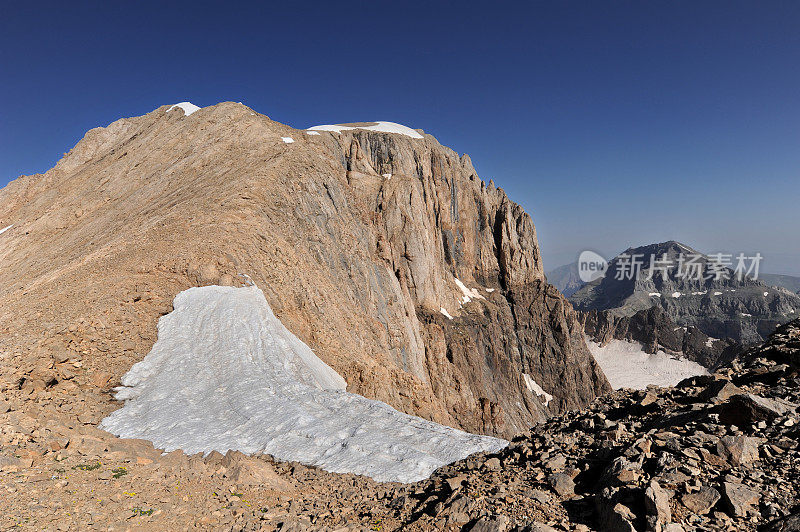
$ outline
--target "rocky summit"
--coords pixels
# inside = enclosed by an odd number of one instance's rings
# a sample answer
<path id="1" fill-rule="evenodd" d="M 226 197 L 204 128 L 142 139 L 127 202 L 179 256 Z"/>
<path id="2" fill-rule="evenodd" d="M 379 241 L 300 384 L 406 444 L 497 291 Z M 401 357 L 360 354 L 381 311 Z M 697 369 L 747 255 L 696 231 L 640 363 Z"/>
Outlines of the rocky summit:
<path id="1" fill-rule="evenodd" d="M 239 103 L 223 103 L 202 109 L 186 104 L 165 107 L 92 130 L 48 172 L 19 178 L 0 191 L 0 226 L 11 226 L 1 234 L 0 346 L 3 390 L 50 406 L 88 423 L 96 423 L 119 406 L 107 392 L 155 343 L 157 319 L 171 311 L 175 295 L 191 286 L 256 284 L 280 320 L 346 381 L 348 391 L 384 402 L 401 411 L 472 432 L 509 437 L 554 413 L 583 407 L 610 387 L 588 351 L 575 313 L 559 292 L 545 282 L 533 220 L 499 188 L 478 178 L 469 158 L 441 145 L 429 134 L 372 122 L 319 130 L 298 130 L 274 121 Z M 531 389 L 529 379 L 554 398 L 548 401 Z"/>

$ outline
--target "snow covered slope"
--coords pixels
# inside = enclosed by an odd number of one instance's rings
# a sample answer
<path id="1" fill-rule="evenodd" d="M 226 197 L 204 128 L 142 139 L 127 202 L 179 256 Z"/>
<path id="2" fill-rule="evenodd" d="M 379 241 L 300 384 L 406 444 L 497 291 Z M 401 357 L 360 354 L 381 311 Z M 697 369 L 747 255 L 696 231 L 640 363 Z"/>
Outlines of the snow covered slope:
<path id="1" fill-rule="evenodd" d="M 370 476 L 377 480 L 409 482 L 426 478 L 434 469 L 478 451 L 496 451 L 508 445 L 504 440 L 470 434 L 402 413 L 383 403 L 344 391 L 347 383 L 281 324 L 271 310 L 261 290 L 254 286 L 241 288 L 212 286 L 185 290 L 174 299 L 174 311 L 159 320 L 157 341 L 148 355 L 125 375 L 115 397 L 126 400 L 125 406 L 104 419 L 100 427 L 122 437 L 149 439 L 167 451 L 182 449 L 185 453 L 237 450 L 247 453 L 266 453 L 283 460 L 297 461 L 335 472 L 348 472 Z"/>
<path id="2" fill-rule="evenodd" d="M 329 125 L 319 125 L 308 128 L 308 131 L 327 131 L 339 133 L 346 130 L 359 129 L 381 132 L 401 134 L 412 138 L 419 139 L 425 138 L 420 133 L 413 129 L 398 123 L 382 121 L 376 122 Z"/>
<path id="3" fill-rule="evenodd" d="M 654 354 L 646 353 L 638 342 L 632 342 L 613 339 L 605 347 L 587 337 L 587 344 L 591 353 L 602 369 L 614 389 L 627 388 L 644 389 L 650 384 L 661 386 L 674 386 L 684 378 L 696 375 L 707 374 L 706 368 L 693 361 L 675 358 L 660 350 Z"/>

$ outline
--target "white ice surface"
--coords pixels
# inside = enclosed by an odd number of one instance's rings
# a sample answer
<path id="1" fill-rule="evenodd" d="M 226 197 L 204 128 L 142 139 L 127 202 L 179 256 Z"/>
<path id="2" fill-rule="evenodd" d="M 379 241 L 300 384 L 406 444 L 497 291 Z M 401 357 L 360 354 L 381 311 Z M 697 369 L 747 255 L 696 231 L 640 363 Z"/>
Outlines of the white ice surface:
<path id="1" fill-rule="evenodd" d="M 463 284 L 458 278 L 453 278 L 456 284 L 462 293 L 462 299 L 461 303 L 465 304 L 469 302 L 473 299 L 486 299 L 479 293 L 478 289 L 470 289 Z"/>
<path id="2" fill-rule="evenodd" d="M 288 143 L 293 143 L 294 141 L 292 137 L 281 137 L 282 141 L 285 143 L 290 144 Z"/>
<path id="3" fill-rule="evenodd" d="M 440 313 L 446 317 L 451 320 L 453 319 L 452 315 L 450 315 L 444 307 L 441 307 L 440 309 Z"/>
<path id="4" fill-rule="evenodd" d="M 386 404 L 344 391 L 347 383 L 279 322 L 270 308 L 261 290 L 254 286 L 240 288 L 213 286 L 185 290 L 174 299 L 174 311 L 158 320 L 158 340 L 148 355 L 125 375 L 115 397 L 127 400 L 124 406 L 103 420 L 100 427 L 122 437 L 147 439 L 166 451 L 181 449 L 188 454 L 234 449 L 247 453 L 268 453 L 281 460 L 297 461 L 335 472 L 363 474 L 381 481 L 412 482 L 428 477 L 434 469 L 479 451 L 496 451 L 508 445 L 504 440 L 470 434 L 396 411 Z"/>
<path id="5" fill-rule="evenodd" d="M 654 297 L 661 297 L 661 294 L 656 292 L 651 292 L 650 294 L 649 292 L 649 296 Z"/>
<path id="6" fill-rule="evenodd" d="M 317 131 L 307 131 L 308 135 L 319 135 L 321 134 Z"/>
<path id="7" fill-rule="evenodd" d="M 327 131 L 339 133 L 343 131 L 355 129 L 360 129 L 381 132 L 402 134 L 412 138 L 421 139 L 425 137 L 413 129 L 397 123 L 384 121 L 376 121 L 375 125 L 365 126 L 332 125 L 328 124 L 315 126 L 308 128 L 308 131 Z"/>
<path id="8" fill-rule="evenodd" d="M 722 295 L 723 293 L 719 291 L 716 291 L 712 293 L 714 294 L 712 295 L 717 296 Z"/>
<path id="9" fill-rule="evenodd" d="M 553 398 L 553 396 L 544 391 L 538 383 L 530 377 L 527 373 L 523 373 L 523 377 L 526 385 L 529 390 L 536 395 L 540 397 L 544 397 L 544 403 L 546 407 Z"/>
<path id="10" fill-rule="evenodd" d="M 682 295 L 681 293 L 676 291 L 671 294 L 671 297 L 676 298 L 682 297 L 680 296 Z"/>
<path id="11" fill-rule="evenodd" d="M 637 342 L 630 342 L 619 340 L 613 340 L 603 347 L 587 338 L 588 347 L 614 389 L 627 388 L 644 389 L 651 384 L 662 386 L 673 386 L 686 377 L 708 373 L 706 369 L 698 363 L 684 359 L 677 359 L 662 351 L 652 354 L 644 352 L 641 344 Z"/>
<path id="12" fill-rule="evenodd" d="M 168 108 L 167 111 L 168 112 L 172 111 L 175 108 L 180 108 L 184 113 L 187 117 L 201 108 L 189 102 L 180 102 L 182 103 L 175 104 Z"/>
<path id="13" fill-rule="evenodd" d="M 2 229 L 0 229 L 0 234 L 4 233 L 5 232 L 14 226 L 13 225 L 13 224 L 10 225 Z"/>

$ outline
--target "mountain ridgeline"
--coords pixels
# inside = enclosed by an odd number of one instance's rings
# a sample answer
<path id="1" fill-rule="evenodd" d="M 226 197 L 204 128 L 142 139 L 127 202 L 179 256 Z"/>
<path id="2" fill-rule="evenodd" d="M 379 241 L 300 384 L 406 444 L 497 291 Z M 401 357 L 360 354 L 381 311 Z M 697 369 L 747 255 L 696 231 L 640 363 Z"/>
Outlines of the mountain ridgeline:
<path id="1" fill-rule="evenodd" d="M 402 411 L 473 432 L 510 436 L 557 412 L 582 407 L 611 388 L 588 351 L 576 313 L 559 292 L 545 281 L 534 225 L 529 216 L 500 189 L 479 179 L 469 158 L 439 144 L 434 137 L 351 128 L 337 132 L 297 130 L 269 119 L 241 104 L 223 103 L 198 110 L 166 107 L 92 130 L 49 172 L 18 178 L 0 192 L 0 226 L 14 225 L 1 235 L 4 283 L 0 287 L 1 347 L 14 355 L 8 363 L 19 369 L 14 379 L 30 382 L 61 380 L 78 362 L 87 390 L 79 406 L 105 415 L 116 407 L 104 393 L 154 345 L 158 317 L 170 311 L 174 295 L 191 286 L 257 284 L 282 322 L 346 380 L 348 391 L 381 400 Z M 549 403 L 530 381 L 554 397 Z"/>

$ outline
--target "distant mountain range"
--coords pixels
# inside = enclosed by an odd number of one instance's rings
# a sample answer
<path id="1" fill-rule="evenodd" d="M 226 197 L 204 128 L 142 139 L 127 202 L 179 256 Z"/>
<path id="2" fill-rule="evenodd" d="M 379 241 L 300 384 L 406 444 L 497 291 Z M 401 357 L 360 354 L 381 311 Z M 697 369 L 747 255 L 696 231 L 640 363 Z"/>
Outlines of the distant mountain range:
<path id="1" fill-rule="evenodd" d="M 727 340 L 743 344 L 759 342 L 766 337 L 779 325 L 800 316 L 800 296 L 791 290 L 793 278 L 789 276 L 767 276 L 765 281 L 744 277 L 738 280 L 729 267 L 721 278 L 695 278 L 680 275 L 678 265 L 681 257 L 697 256 L 695 262 L 704 273 L 714 266 L 710 257 L 676 241 L 630 248 L 610 261 L 607 275 L 575 290 L 575 281 L 563 273 L 570 270 L 566 266 L 553 271 L 550 281 L 560 288 L 559 283 L 570 293 L 569 299 L 578 311 L 607 311 L 614 316 L 631 318 L 639 312 L 655 307 L 662 309 L 665 315 L 679 327 L 695 327 L 710 338 Z M 629 256 L 640 256 L 642 266 L 638 278 L 621 277 L 616 273 L 624 268 Z M 672 264 L 670 268 L 658 267 L 659 262 Z M 651 256 L 657 267 L 651 270 Z M 577 263 L 574 267 L 577 276 Z"/>
<path id="2" fill-rule="evenodd" d="M 564 296 L 568 298 L 585 284 L 579 277 L 577 261 L 573 263 L 564 265 L 557 268 L 546 273 L 547 281 L 556 287 Z"/>
<path id="3" fill-rule="evenodd" d="M 774 274 L 760 273 L 758 279 L 769 285 L 784 288 L 792 292 L 800 294 L 800 277 L 787 275 Z"/>

